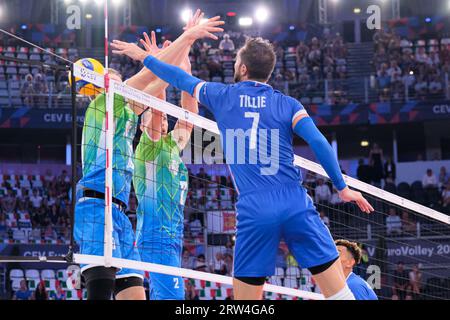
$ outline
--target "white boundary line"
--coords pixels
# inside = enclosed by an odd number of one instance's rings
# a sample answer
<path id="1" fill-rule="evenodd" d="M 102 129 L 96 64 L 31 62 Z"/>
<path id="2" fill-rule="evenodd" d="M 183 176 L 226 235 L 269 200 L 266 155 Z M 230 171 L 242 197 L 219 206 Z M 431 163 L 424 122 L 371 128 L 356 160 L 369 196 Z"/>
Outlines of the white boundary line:
<path id="1" fill-rule="evenodd" d="M 136 101 L 160 111 L 164 112 L 179 119 L 181 119 L 216 134 L 221 135 L 216 123 L 199 115 L 195 114 L 138 90 L 121 83 L 115 81 L 111 81 L 111 87 L 116 93 L 121 95 L 128 99 Z M 450 217 L 437 211 L 396 195 L 360 181 L 354 178 L 344 175 L 344 179 L 349 186 L 363 192 L 382 199 L 394 204 L 411 210 L 428 217 L 450 225 Z M 295 156 L 294 164 L 298 166 L 326 177 L 328 176 L 322 166 L 312 161 L 306 159 L 296 155 Z"/>
<path id="2" fill-rule="evenodd" d="M 131 260 L 112 258 L 111 261 L 112 266 L 119 268 L 125 268 L 146 271 L 163 274 L 180 276 L 185 278 L 202 280 L 229 285 L 233 285 L 233 279 L 230 277 L 209 273 L 192 270 L 161 265 Z M 272 285 L 270 284 L 265 284 L 264 291 L 285 295 L 293 296 L 305 299 L 316 300 L 324 300 L 323 295 L 316 293 L 308 292 L 295 289 Z M 103 256 L 97 256 L 74 254 L 74 261 L 78 264 L 86 264 L 102 266 L 105 264 L 105 260 Z"/>

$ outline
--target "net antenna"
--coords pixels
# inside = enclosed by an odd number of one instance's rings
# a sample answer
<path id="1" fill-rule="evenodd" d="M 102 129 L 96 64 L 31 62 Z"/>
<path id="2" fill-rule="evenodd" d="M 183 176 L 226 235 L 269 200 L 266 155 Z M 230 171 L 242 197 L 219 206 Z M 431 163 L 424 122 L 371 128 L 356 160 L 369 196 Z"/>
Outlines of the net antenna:
<path id="1" fill-rule="evenodd" d="M 105 127 L 106 143 L 105 147 L 106 151 L 105 176 L 105 222 L 104 245 L 105 267 L 111 267 L 111 263 L 113 246 L 112 196 L 113 172 L 112 166 L 113 160 L 113 153 L 114 119 L 113 120 L 114 110 L 114 93 L 110 91 L 109 64 L 109 34 L 108 30 L 109 24 L 109 16 L 108 14 L 109 0 L 104 1 L 105 45 L 104 59 L 105 59 L 104 77 L 106 105 L 105 120 Z"/>

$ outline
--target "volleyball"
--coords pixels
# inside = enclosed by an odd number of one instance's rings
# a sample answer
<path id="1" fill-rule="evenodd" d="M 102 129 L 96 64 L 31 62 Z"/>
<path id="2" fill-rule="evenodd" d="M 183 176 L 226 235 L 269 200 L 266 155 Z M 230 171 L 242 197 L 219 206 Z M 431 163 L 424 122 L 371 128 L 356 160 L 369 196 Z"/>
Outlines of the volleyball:
<path id="1" fill-rule="evenodd" d="M 93 84 L 81 79 L 82 78 L 75 77 L 76 89 L 77 93 L 87 96 L 92 96 L 96 95 L 104 90 L 98 87 Z M 84 58 L 75 62 L 75 64 L 100 74 L 104 74 L 104 67 L 98 60 L 91 58 Z M 71 86 L 71 77 L 69 74 L 69 83 Z"/>

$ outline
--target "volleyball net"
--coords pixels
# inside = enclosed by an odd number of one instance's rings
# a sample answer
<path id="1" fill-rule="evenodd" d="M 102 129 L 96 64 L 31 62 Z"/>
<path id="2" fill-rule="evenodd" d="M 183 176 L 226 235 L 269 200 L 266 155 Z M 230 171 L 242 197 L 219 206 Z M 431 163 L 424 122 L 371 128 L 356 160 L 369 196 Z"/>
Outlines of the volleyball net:
<path id="1" fill-rule="evenodd" d="M 85 126 L 94 126 L 96 147 L 103 146 L 104 158 L 98 157 L 93 165 L 106 172 L 105 208 L 98 207 L 99 213 L 94 222 L 104 228 L 103 254 L 97 255 L 74 254 L 74 262 L 79 264 L 100 265 L 184 277 L 186 290 L 192 290 L 203 299 L 224 298 L 231 295 L 234 236 L 236 216 L 235 205 L 238 196 L 233 186 L 231 174 L 224 160 L 217 124 L 211 120 L 111 79 L 104 103 L 95 113 L 96 121 L 85 120 Z M 314 201 L 319 213 L 335 239 L 344 239 L 357 242 L 362 250 L 362 261 L 353 271 L 368 281 L 381 299 L 450 299 L 449 280 L 446 271 L 450 261 L 450 222 L 448 216 L 430 208 L 436 199 L 434 193 L 426 190 L 409 192 L 402 197 L 387 190 L 399 192 L 386 186 L 383 190 L 346 176 L 346 181 L 349 186 L 363 193 L 375 209 L 375 213 L 368 215 L 360 212 L 356 205 L 342 203 L 321 166 L 296 155 L 295 163 L 303 172 L 304 184 Z M 282 241 L 277 257 L 277 267 L 264 289 L 266 299 L 323 299 L 309 271 L 298 264 Z M 114 209 L 119 192 L 113 180 L 113 175 L 133 176 L 132 189 L 126 212 L 132 223 L 137 240 L 135 244 L 120 238 L 116 232 L 117 224 L 124 229 L 127 223 L 120 221 Z M 136 106 L 150 108 L 146 113 L 153 118 L 162 114 L 164 120 L 167 116 L 168 127 L 149 127 L 130 112 Z M 103 76 L 75 65 L 75 76 L 104 88 Z M 180 148 L 175 137 L 176 131 L 187 131 L 193 125 L 193 129 L 188 143 Z M 125 253 L 133 250 L 134 244 L 143 259 L 153 263 L 127 259 Z M 180 93 L 170 87 L 166 94 L 173 103 L 179 102 Z M 89 151 L 89 142 L 84 139 L 81 144 L 83 158 Z M 94 239 L 88 233 L 94 230 L 85 229 L 81 235 L 84 242 Z M 115 256 L 117 246 L 121 246 L 122 257 Z M 174 261 L 180 262 L 181 268 L 168 266 Z M 96 108 L 96 98 L 87 109 Z M 151 140 L 153 132 L 161 140 Z M 406 199 L 415 197 L 422 204 Z M 134 154 L 129 154 L 130 145 Z"/>

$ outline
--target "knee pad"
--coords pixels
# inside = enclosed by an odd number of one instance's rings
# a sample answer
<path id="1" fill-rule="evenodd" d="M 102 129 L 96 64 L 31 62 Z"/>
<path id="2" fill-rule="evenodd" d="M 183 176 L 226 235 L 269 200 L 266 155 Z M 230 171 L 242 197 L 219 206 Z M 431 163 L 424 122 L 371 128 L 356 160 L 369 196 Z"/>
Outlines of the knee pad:
<path id="1" fill-rule="evenodd" d="M 116 268 L 96 267 L 87 270 L 83 272 L 83 276 L 85 281 L 85 285 L 87 290 L 87 300 L 111 300 L 114 289 L 115 284 Z"/>
<path id="2" fill-rule="evenodd" d="M 122 291 L 132 287 L 143 287 L 143 279 L 139 277 L 127 277 L 125 278 L 120 278 L 115 280 L 115 286 L 114 295 L 117 295 Z"/>
<path id="3" fill-rule="evenodd" d="M 259 286 L 264 285 L 267 279 L 266 277 L 236 277 L 234 278 L 246 284 L 254 286 Z"/>
<path id="4" fill-rule="evenodd" d="M 329 269 L 339 258 L 339 257 L 331 261 L 321 265 L 309 268 L 308 269 L 311 273 L 312 275 L 316 275 L 321 273 Z"/>

